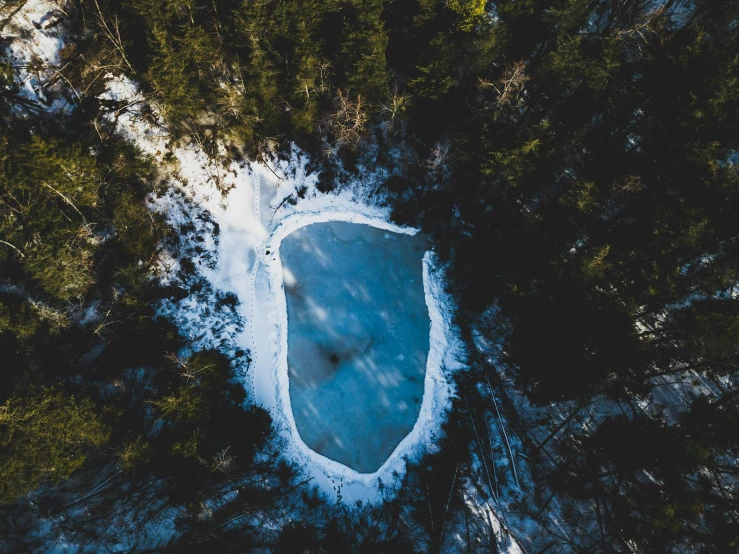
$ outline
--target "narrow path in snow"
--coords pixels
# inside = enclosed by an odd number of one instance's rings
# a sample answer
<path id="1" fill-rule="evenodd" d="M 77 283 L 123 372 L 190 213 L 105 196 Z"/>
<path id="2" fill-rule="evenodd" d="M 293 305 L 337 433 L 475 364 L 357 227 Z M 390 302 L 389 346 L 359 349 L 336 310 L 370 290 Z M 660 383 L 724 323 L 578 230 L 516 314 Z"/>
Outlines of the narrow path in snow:
<path id="1" fill-rule="evenodd" d="M 257 273 L 259 265 L 260 252 L 259 249 L 263 247 L 264 236 L 262 231 L 260 197 L 261 179 L 256 177 L 254 186 L 255 202 L 254 201 L 255 218 L 258 223 L 259 235 L 257 244 L 254 250 L 254 260 L 252 269 L 250 282 L 251 286 L 251 317 L 248 323 L 250 328 L 251 342 L 251 355 L 252 359 L 250 367 L 252 372 L 251 378 L 252 390 L 252 401 L 256 402 L 256 381 L 255 376 L 258 363 L 258 351 L 256 347 L 257 343 L 255 339 L 256 305 L 257 301 L 256 286 Z"/>
<path id="2" fill-rule="evenodd" d="M 251 377 L 253 401 L 271 413 L 275 407 L 274 400 L 277 394 L 271 371 L 274 355 L 274 351 L 259 352 L 260 345 L 275 345 L 275 338 L 270 336 L 274 330 L 264 309 L 259 310 L 258 306 L 270 297 L 270 287 L 266 269 L 262 256 L 266 256 L 270 234 L 270 219 L 265 222 L 262 218 L 262 212 L 270 213 L 269 194 L 271 184 L 262 177 L 258 177 L 255 181 L 255 214 L 256 220 L 259 224 L 259 239 L 255 252 L 255 260 L 251 278 L 252 309 L 249 323 L 251 332 L 252 348 L 252 373 Z M 266 187 L 268 194 L 262 199 L 262 187 Z M 269 257 L 276 257 L 278 252 L 270 252 Z"/>

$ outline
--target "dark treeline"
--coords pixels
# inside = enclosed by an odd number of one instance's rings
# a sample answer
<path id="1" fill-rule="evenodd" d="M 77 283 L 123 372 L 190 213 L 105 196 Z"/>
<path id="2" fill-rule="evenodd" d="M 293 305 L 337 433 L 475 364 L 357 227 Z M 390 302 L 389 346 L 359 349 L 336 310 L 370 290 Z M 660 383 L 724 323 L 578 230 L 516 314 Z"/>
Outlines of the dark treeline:
<path id="1" fill-rule="evenodd" d="M 92 550 L 115 545 L 111 513 L 129 511 L 144 551 L 160 523 L 175 519 L 180 540 L 153 549 L 306 552 L 439 552 L 449 547 L 450 526 L 463 530 L 462 551 L 492 551 L 490 525 L 465 502 L 480 463 L 488 473 L 479 494 L 498 498 L 516 463 L 510 446 L 500 454 L 512 458 L 506 474 L 498 476 L 485 414 L 505 410 L 535 482 L 515 484 L 530 491 L 529 506 L 519 507 L 543 529 L 527 539 L 527 552 L 739 552 L 739 389 L 735 383 L 739 338 L 739 210 L 739 4 L 729 1 L 485 0 L 81 0 L 75 3 L 75 34 L 63 53 L 68 79 L 85 94 L 64 129 L 42 118 L 33 130 L 18 118 L 25 105 L 12 83 L 13 67 L 0 65 L 0 337 L 3 379 L 0 385 L 0 501 L 11 530 L 6 544 L 12 549 L 46 549 L 28 536 L 36 517 L 70 516 L 69 535 Z M 422 226 L 449 267 L 461 327 L 469 343 L 470 370 L 458 376 L 458 395 L 439 451 L 406 475 L 400 492 L 381 507 L 332 507 L 309 491 L 297 470 L 280 463 L 268 414 L 245 407 L 232 360 L 212 350 L 178 357 L 188 346 L 169 322 L 155 318 L 152 305 L 162 297 L 190 292 L 160 288 L 148 275 L 160 247 L 177 243 L 177 234 L 145 209 L 144 196 L 166 181 L 162 170 L 108 133 L 98 118 L 101 74 L 112 67 L 142 82 L 146 95 L 160 106 L 176 137 L 194 136 L 206 146 L 220 139 L 255 158 L 287 151 L 293 142 L 309 152 L 326 188 L 335 187 L 360 164 L 384 166 L 393 176 L 381 187 L 399 223 Z M 648 410 L 650 394 L 667 382 L 680 382 L 689 401 L 662 410 Z M 538 413 L 567 415 L 546 421 L 517 411 L 513 396 L 529 400 Z M 714 383 L 722 394 L 701 397 L 696 376 Z M 545 520 L 556 504 L 565 518 L 550 527 Z M 92 325 L 84 323 L 88 307 L 106 316 Z M 72 510 L 78 504 L 90 507 L 84 518 Z"/>

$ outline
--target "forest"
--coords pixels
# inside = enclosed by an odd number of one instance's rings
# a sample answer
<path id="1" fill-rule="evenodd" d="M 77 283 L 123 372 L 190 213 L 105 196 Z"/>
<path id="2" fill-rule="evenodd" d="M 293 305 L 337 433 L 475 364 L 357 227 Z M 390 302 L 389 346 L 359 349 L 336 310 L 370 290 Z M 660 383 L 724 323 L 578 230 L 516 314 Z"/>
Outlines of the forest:
<path id="1" fill-rule="evenodd" d="M 739 553 L 739 3 L 729 0 L 4 0 L 0 7 L 0 492 L 0 552 L 183 552 L 382 553 L 504 552 Z M 212 292 L 218 313 L 230 313 L 237 299 L 212 289 L 188 259 L 199 245 L 148 204 L 167 190 L 171 167 L 114 131 L 117 118 L 132 106 L 104 95 L 110 75 L 136 81 L 147 103 L 139 112 L 144 121 L 156 105 L 173 145 L 195 144 L 214 159 L 224 144 L 230 159 L 256 164 L 289 159 L 296 148 L 305 154 L 322 194 L 338 193 L 369 166 L 385 177 L 376 185 L 396 224 L 420 227 L 445 265 L 467 367 L 453 375 L 455 394 L 436 444 L 393 482 L 380 484 L 381 503 L 341 503 L 320 493 L 299 465 L 282 455 L 284 441 L 269 412 L 250 402 L 239 375 L 250 367 L 252 352 L 200 346 L 157 307 Z M 64 38 L 56 60 L 18 61 L 13 45 L 45 31 Z M 157 272 L 164 252 L 180 255 L 178 281 L 163 280 Z M 18 23 L 21 13 L 41 3 L 51 15 L 29 30 Z M 21 74 L 44 84 L 32 98 Z"/>

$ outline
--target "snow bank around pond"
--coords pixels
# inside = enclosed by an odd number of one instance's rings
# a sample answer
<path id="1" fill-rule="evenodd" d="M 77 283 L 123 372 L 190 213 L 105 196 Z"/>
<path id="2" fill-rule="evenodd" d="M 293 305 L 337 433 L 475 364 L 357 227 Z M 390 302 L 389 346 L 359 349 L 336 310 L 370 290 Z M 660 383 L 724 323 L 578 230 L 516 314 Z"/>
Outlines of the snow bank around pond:
<path id="1" fill-rule="evenodd" d="M 158 270 L 163 283 L 191 290 L 183 300 L 173 298 L 162 302 L 159 313 L 174 320 L 197 348 L 218 348 L 230 354 L 243 377 L 249 396 L 271 413 L 284 445 L 285 456 L 297 463 L 321 490 L 345 502 L 380 500 L 380 482 L 391 486 L 404 471 L 406 462 L 433 448 L 453 392 L 449 374 L 462 367 L 463 348 L 452 322 L 453 305 L 444 291 L 444 269 L 431 251 L 426 253 L 423 263 L 424 292 L 431 322 L 430 343 L 420 415 L 412 430 L 377 472 L 364 475 L 309 450 L 298 434 L 290 405 L 287 360 L 287 313 L 279 252 L 280 242 L 293 231 L 311 223 L 334 221 L 360 223 L 399 233 L 414 234 L 418 231 L 392 224 L 375 186 L 388 178 L 374 170 L 360 171 L 356 180 L 333 193 L 321 193 L 316 186 L 316 176 L 306 173 L 307 159 L 295 148 L 290 160 L 272 162 L 268 165 L 228 159 L 225 147 L 212 159 L 195 143 L 173 145 L 165 127 L 156 124 L 135 84 L 126 78 L 110 77 L 103 99 L 128 107 L 111 113 L 110 121 L 115 124 L 118 132 L 170 169 L 169 188 L 151 196 L 151 209 L 164 213 L 172 226 L 179 231 L 181 246 L 178 251 L 161 254 Z"/>
<path id="2" fill-rule="evenodd" d="M 424 380 L 424 392 L 419 416 L 411 430 L 377 471 L 367 474 L 361 473 L 319 454 L 308 447 L 298 433 L 290 403 L 287 356 L 287 309 L 283 281 L 281 260 L 279 256 L 265 256 L 264 262 L 269 293 L 264 308 L 272 346 L 271 358 L 256 366 L 255 378 L 259 379 L 269 373 L 272 378 L 275 393 L 260 389 L 256 396 L 257 400 L 280 406 L 277 412 L 290 436 L 290 442 L 300 460 L 304 460 L 311 474 L 328 481 L 339 496 L 348 500 L 367 499 L 375 496 L 380 481 L 391 485 L 395 474 L 403 474 L 405 467 L 405 458 L 411 458 L 425 447 L 431 446 L 436 437 L 452 391 L 445 372 L 457 368 L 448 302 L 443 291 L 443 282 L 432 252 L 427 252 L 423 259 L 423 286 L 431 323 L 429 352 Z M 278 252 L 281 241 L 295 230 L 313 223 L 339 221 L 364 224 L 397 233 L 414 234 L 417 230 L 399 227 L 388 222 L 384 216 L 358 204 L 327 205 L 322 211 L 297 212 L 280 223 L 270 235 L 265 252 Z M 360 259 L 357 266 L 362 267 Z"/>

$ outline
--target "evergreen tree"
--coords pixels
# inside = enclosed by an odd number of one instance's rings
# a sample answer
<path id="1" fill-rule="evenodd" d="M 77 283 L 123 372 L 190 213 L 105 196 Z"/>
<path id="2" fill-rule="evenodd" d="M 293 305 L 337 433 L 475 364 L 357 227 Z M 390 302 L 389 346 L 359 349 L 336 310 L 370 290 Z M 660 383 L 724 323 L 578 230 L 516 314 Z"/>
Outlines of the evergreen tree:
<path id="1" fill-rule="evenodd" d="M 41 388 L 7 400 L 0 408 L 0 502 L 8 503 L 36 488 L 43 478 L 55 483 L 68 477 L 85 462 L 85 451 L 90 447 L 103 445 L 109 438 L 110 430 L 96 411 L 94 405 L 88 398 L 76 399 L 60 390 Z"/>

